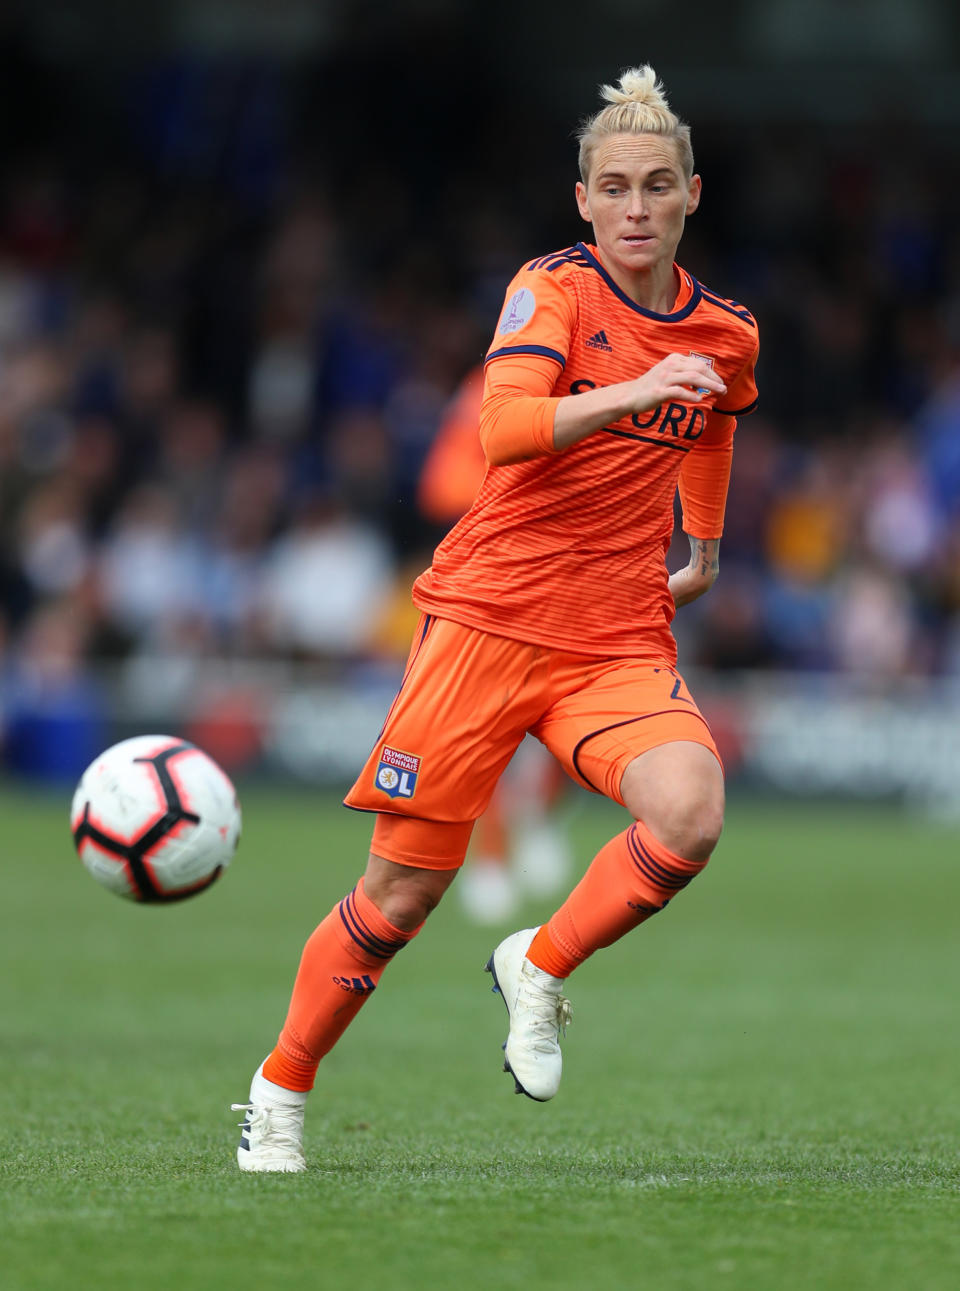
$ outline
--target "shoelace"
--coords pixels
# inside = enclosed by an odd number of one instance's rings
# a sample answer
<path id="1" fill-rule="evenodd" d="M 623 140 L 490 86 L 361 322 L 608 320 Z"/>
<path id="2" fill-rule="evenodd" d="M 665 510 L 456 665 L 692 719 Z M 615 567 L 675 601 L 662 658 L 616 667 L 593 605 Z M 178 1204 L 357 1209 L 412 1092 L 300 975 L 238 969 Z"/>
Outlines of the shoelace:
<path id="1" fill-rule="evenodd" d="M 246 1128 L 259 1139 L 258 1149 L 265 1152 L 302 1153 L 302 1132 L 303 1108 L 266 1107 L 259 1104 L 231 1104 L 231 1110 L 244 1112 L 248 1114 L 244 1122 L 239 1123 L 239 1128 Z"/>
<path id="2" fill-rule="evenodd" d="M 558 1033 L 566 1034 L 566 1027 L 573 1020 L 570 1002 L 563 994 L 556 994 L 524 976 L 518 1001 L 524 1003 L 525 1020 L 535 1040 L 533 1047 L 540 1051 L 551 1051 L 557 1044 Z"/>

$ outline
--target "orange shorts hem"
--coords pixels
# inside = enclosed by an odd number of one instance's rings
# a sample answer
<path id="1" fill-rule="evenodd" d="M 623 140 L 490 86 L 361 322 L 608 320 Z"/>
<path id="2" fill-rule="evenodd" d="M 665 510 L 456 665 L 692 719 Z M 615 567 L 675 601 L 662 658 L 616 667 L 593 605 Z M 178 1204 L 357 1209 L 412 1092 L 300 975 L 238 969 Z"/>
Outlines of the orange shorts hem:
<path id="1" fill-rule="evenodd" d="M 570 769 L 574 778 L 592 790 L 625 805 L 621 791 L 623 776 L 629 764 L 637 757 L 655 748 L 674 742 L 693 742 L 701 745 L 713 753 L 723 770 L 722 760 L 705 719 L 697 712 L 671 710 L 663 712 L 636 716 L 584 736 L 573 750 Z"/>
<path id="2" fill-rule="evenodd" d="M 455 822 L 440 822 L 389 813 L 377 813 L 370 850 L 373 854 L 401 865 L 434 870 L 458 869 L 463 863 L 475 821 Z"/>

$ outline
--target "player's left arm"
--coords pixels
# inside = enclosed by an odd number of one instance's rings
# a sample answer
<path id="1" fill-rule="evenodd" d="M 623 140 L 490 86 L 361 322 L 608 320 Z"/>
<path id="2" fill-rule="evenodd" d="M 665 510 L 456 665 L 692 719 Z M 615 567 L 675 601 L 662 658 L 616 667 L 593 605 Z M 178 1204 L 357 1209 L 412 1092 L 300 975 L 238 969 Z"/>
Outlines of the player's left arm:
<path id="1" fill-rule="evenodd" d="M 681 467 L 679 484 L 684 530 L 690 542 L 690 560 L 686 566 L 670 575 L 668 586 L 677 607 L 687 604 L 708 592 L 719 576 L 719 549 L 732 462 L 733 438 L 736 422 L 734 418 L 714 413 L 709 416 L 701 441 L 684 459 Z"/>
<path id="2" fill-rule="evenodd" d="M 719 575 L 719 539 L 702 539 L 688 535 L 691 553 L 688 565 L 670 575 L 668 582 L 669 589 L 677 608 L 689 603 L 706 593 L 713 585 Z"/>
<path id="3" fill-rule="evenodd" d="M 734 434 L 738 417 L 751 412 L 757 404 L 757 393 L 754 371 L 758 351 L 755 337 L 752 352 L 747 362 L 728 385 L 723 404 L 708 414 L 702 435 L 682 461 L 678 486 L 681 501 L 683 529 L 690 542 L 690 560 L 686 566 L 669 577 L 668 586 L 677 607 L 687 604 L 709 591 L 719 577 L 719 549 L 732 464 Z"/>

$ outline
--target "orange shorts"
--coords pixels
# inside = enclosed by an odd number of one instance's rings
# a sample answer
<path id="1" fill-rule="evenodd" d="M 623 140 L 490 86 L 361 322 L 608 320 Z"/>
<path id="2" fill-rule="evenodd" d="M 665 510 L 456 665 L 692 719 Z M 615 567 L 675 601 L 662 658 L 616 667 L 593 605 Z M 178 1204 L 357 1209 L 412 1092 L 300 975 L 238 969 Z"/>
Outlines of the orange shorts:
<path id="1" fill-rule="evenodd" d="M 485 811 L 497 781 L 528 731 L 553 753 L 574 781 L 623 804 L 620 783 L 628 763 L 653 747 L 679 740 L 703 744 L 720 759 L 710 731 L 680 675 L 668 665 L 624 658 L 598 658 L 515 641 L 432 616 L 424 616 L 419 624 L 402 683 L 371 756 L 344 801 L 348 807 L 379 813 L 372 851 L 397 862 L 442 870 L 461 865 L 475 819 Z"/>

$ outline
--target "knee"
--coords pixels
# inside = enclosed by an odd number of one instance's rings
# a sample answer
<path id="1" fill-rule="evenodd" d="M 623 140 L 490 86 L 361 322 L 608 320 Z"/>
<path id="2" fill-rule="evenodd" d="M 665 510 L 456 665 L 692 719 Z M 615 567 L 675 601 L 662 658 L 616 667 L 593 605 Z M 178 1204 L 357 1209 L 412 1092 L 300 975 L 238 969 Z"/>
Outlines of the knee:
<path id="1" fill-rule="evenodd" d="M 455 872 L 427 871 L 386 861 L 371 854 L 364 880 L 364 891 L 385 918 L 395 927 L 404 931 L 412 931 L 419 927 L 436 907 Z"/>
<path id="2" fill-rule="evenodd" d="M 703 746 L 693 743 L 677 742 L 651 750 L 635 759 L 627 768 L 622 781 L 623 801 L 632 815 L 643 823 L 667 848 L 688 861 L 704 864 L 710 856 L 721 834 L 724 815 L 724 787 L 722 771 L 716 757 Z"/>
<path id="3" fill-rule="evenodd" d="M 399 929 L 410 931 L 420 926 L 437 906 L 438 900 L 427 893 L 415 888 L 406 887 L 402 889 L 395 887 L 382 894 L 380 901 L 375 899 L 375 903 L 389 922 Z"/>
<path id="4" fill-rule="evenodd" d="M 675 794 L 668 797 L 653 811 L 644 816 L 644 823 L 662 843 L 677 855 L 689 861 L 704 864 L 708 861 L 721 835 L 724 819 L 724 805 L 722 793 L 689 795 Z"/>
<path id="5" fill-rule="evenodd" d="M 690 814 L 681 826 L 678 844 L 675 851 L 686 859 L 705 864 L 712 854 L 720 838 L 724 821 L 723 803 L 699 809 Z"/>
<path id="6" fill-rule="evenodd" d="M 398 883 L 379 886 L 365 882 L 365 891 L 384 917 L 396 928 L 406 931 L 411 931 L 421 925 L 436 906 L 438 902 L 415 885 Z"/>

